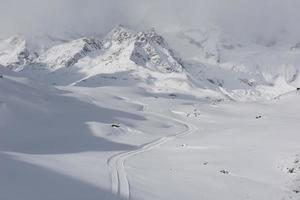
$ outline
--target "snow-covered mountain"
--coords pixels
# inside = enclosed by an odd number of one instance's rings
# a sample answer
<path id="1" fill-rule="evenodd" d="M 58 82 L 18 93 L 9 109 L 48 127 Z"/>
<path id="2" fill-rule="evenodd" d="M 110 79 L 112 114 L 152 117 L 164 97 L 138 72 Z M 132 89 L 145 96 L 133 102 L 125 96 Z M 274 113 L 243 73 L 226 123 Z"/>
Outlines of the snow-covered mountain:
<path id="1" fill-rule="evenodd" d="M 202 28 L 204 29 L 187 29 L 168 32 L 164 32 L 163 34 L 176 50 L 182 58 L 184 58 L 186 68 L 190 77 L 193 77 L 193 82 L 200 80 L 202 87 L 210 87 L 211 84 L 216 85 L 217 90 L 220 85 L 223 92 L 225 90 L 238 98 L 235 100 L 241 100 L 242 96 L 249 100 L 266 99 L 270 99 L 280 94 L 294 89 L 300 86 L 299 77 L 300 55 L 297 49 L 297 41 L 293 41 L 289 39 L 288 35 L 280 34 L 276 37 L 269 38 L 259 37 L 247 39 L 241 37 L 233 38 L 223 33 L 218 29 L 214 27 Z M 202 82 L 206 80 L 206 84 Z"/>
<path id="2" fill-rule="evenodd" d="M 30 63 L 35 59 L 36 55 L 32 52 L 28 48 L 25 38 L 24 38 L 20 36 L 13 36 L 7 39 L 1 40 L 0 41 L 0 64 L 9 68 L 17 70 L 23 66 Z"/>
<path id="3" fill-rule="evenodd" d="M 122 57 L 134 63 L 139 66 L 142 66 L 149 69 L 153 71 L 164 72 L 180 72 L 184 69 L 180 60 L 180 59 L 175 56 L 174 53 L 162 36 L 157 34 L 153 28 L 149 31 L 137 32 L 127 29 L 122 26 L 117 26 L 105 37 L 104 41 L 104 45 L 106 53 L 106 57 L 110 60 L 107 62 L 112 62 L 121 58 Z"/>
<path id="4" fill-rule="evenodd" d="M 35 52 L 39 52 L 37 58 L 32 61 L 22 68 L 22 73 L 32 78 L 52 84 L 65 85 L 90 84 L 97 85 L 96 83 L 102 80 L 104 76 L 115 77 L 119 73 L 125 73 L 124 77 L 119 77 L 119 79 L 125 79 L 129 78 L 135 80 L 140 80 L 146 84 L 159 85 L 176 88 L 177 83 L 182 81 L 186 86 L 190 84 L 187 78 L 182 61 L 167 43 L 163 37 L 156 33 L 154 29 L 147 31 L 137 32 L 121 26 L 117 26 L 101 39 L 93 38 L 81 38 L 53 45 L 46 49 L 35 48 Z"/>
<path id="5" fill-rule="evenodd" d="M 269 39 L 259 38 L 252 41 L 246 41 L 230 38 L 224 35 L 216 28 L 190 29 L 164 33 L 165 38 L 152 29 L 147 31 L 135 31 L 122 26 L 118 26 L 113 29 L 103 38 L 86 37 L 73 40 L 69 38 L 64 40 L 49 36 L 36 39 L 35 46 L 32 38 L 29 42 L 20 37 L 14 37 L 1 41 L 0 45 L 1 49 L 0 64 L 13 69 L 33 78 L 53 84 L 64 85 L 91 85 L 96 86 L 103 82 L 103 77 L 110 77 L 114 79 L 128 79 L 136 80 L 145 86 L 149 85 L 153 90 L 178 89 L 184 91 L 198 91 L 203 92 L 203 88 L 237 100 L 252 100 L 271 99 L 281 94 L 299 87 L 299 63 L 300 56 L 297 46 L 297 42 L 285 42 L 282 37 Z"/>
<path id="6" fill-rule="evenodd" d="M 80 59 L 86 56 L 90 53 L 94 51 L 100 50 L 102 47 L 102 42 L 96 39 L 92 38 L 83 38 L 75 40 L 52 47 L 45 52 L 40 55 L 36 62 L 39 63 L 46 65 L 50 68 L 53 69 L 57 69 L 61 67 L 68 67 L 72 66 L 77 63 Z"/>
<path id="7" fill-rule="evenodd" d="M 59 41 L 53 37 L 48 36 L 44 37 L 33 37 L 28 40 L 20 36 L 16 36 L 0 41 L 0 61 L 2 65 L 12 68 L 28 65 L 43 65 L 52 70 L 52 71 L 63 67 L 69 67 L 77 64 L 79 60 L 83 59 L 89 55 L 93 54 L 93 59 L 101 59 L 103 64 L 107 65 L 114 62 L 122 57 L 128 61 L 126 62 L 132 62 L 139 66 L 142 66 L 154 71 L 165 72 L 181 72 L 183 67 L 180 59 L 175 55 L 162 36 L 158 35 L 154 29 L 143 32 L 137 32 L 128 29 L 122 26 L 116 26 L 107 36 L 102 39 L 92 38 L 81 38 L 73 40 L 65 39 Z"/>
<path id="8" fill-rule="evenodd" d="M 291 41 L 288 39 L 288 35 L 279 35 L 271 38 L 257 37 L 252 39 L 232 38 L 224 34 L 216 28 L 198 29 L 192 29 L 180 30 L 165 34 L 175 48 L 186 61 L 197 62 L 212 66 L 216 66 L 230 71 L 247 73 L 253 76 L 261 76 L 266 83 L 273 84 L 279 76 L 284 78 L 288 84 L 296 85 L 300 84 L 296 79 L 298 79 L 299 63 L 300 54 L 297 48 L 297 41 Z"/>

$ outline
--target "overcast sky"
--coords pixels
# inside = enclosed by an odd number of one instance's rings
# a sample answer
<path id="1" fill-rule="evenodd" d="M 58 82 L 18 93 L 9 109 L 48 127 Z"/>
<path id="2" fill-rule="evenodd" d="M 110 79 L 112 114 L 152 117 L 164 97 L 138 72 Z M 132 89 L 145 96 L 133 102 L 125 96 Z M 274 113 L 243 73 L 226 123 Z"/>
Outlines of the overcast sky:
<path id="1" fill-rule="evenodd" d="M 276 34 L 281 31 L 285 31 L 300 35 L 300 14 L 299 10 L 300 6 L 300 0 L 0 0 L 0 36 L 4 37 L 12 34 L 21 33 L 33 34 L 48 33 L 52 34 L 56 33 L 69 32 L 88 33 L 105 32 L 109 29 L 117 24 L 124 24 L 139 29 L 155 27 L 159 30 L 185 27 L 198 28 L 206 24 L 213 24 L 221 28 L 221 30 L 229 34 L 263 34 L 269 36 Z"/>

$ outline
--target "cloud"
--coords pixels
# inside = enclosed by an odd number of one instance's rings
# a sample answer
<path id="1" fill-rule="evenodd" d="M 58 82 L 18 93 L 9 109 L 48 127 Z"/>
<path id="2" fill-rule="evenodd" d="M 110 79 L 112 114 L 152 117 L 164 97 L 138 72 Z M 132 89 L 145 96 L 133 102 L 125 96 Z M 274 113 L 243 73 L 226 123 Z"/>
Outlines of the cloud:
<path id="1" fill-rule="evenodd" d="M 296 0 L 0 0 L 0 36 L 5 36 L 18 33 L 27 34 L 40 34 L 42 33 L 55 34 L 66 32 L 73 32 L 87 34 L 100 33 L 105 32 L 117 24 L 124 24 L 139 29 L 154 27 L 158 29 L 169 29 L 181 27 L 185 27 L 198 28 L 208 24 L 213 24 L 219 27 L 225 32 L 232 35 L 247 34 L 264 34 L 269 37 L 280 31 L 288 31 L 300 36 L 300 29 L 298 21 L 300 15 L 297 9 L 300 5 L 300 1 Z"/>

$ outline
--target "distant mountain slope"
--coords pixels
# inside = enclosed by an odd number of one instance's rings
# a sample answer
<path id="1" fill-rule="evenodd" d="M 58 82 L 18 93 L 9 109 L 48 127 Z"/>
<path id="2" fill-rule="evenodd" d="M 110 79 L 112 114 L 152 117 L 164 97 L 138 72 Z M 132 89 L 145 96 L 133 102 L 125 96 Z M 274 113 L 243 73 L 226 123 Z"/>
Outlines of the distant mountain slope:
<path id="1" fill-rule="evenodd" d="M 128 29 L 122 26 L 117 26 L 106 35 L 102 40 L 91 38 L 83 38 L 62 43 L 51 47 L 45 51 L 41 51 L 39 57 L 25 67 L 22 73 L 33 78 L 37 78 L 48 83 L 61 85 L 78 84 L 87 83 L 92 78 L 93 86 L 98 77 L 107 74 L 107 76 L 115 76 L 110 74 L 128 72 L 127 74 L 132 74 L 132 79 L 141 79 L 145 82 L 153 84 L 163 79 L 174 78 L 174 73 L 183 81 L 188 82 L 181 59 L 179 58 L 169 46 L 163 37 L 156 33 L 154 29 L 148 31 L 138 32 Z M 125 79 L 129 77 L 122 77 Z"/>
<path id="2" fill-rule="evenodd" d="M 221 33 L 218 29 L 213 27 L 200 29 L 185 29 L 160 35 L 153 29 L 145 31 L 135 31 L 122 26 L 116 26 L 103 38 L 84 37 L 77 39 L 50 37 L 34 37 L 29 41 L 19 36 L 0 41 L 0 64 L 16 71 L 21 71 L 24 75 L 51 84 L 62 85 L 98 86 L 108 83 L 106 79 L 115 80 L 118 84 L 127 84 L 126 81 L 138 83 L 156 90 L 176 89 L 187 92 L 199 93 L 196 90 L 208 89 L 236 100 L 248 100 L 271 99 L 283 93 L 288 92 L 300 86 L 299 78 L 300 54 L 297 42 L 288 42 L 283 38 L 263 38 L 259 37 L 254 40 L 240 40 L 236 38 L 231 38 Z M 127 80 L 121 83 L 120 80 Z"/>
<path id="3" fill-rule="evenodd" d="M 38 63 L 41 63 L 46 65 L 51 68 L 56 69 L 62 67 L 69 67 L 75 64 L 82 58 L 86 56 L 90 53 L 94 51 L 99 50 L 102 48 L 102 42 L 96 39 L 92 38 L 82 38 L 66 43 L 65 43 L 55 46 L 52 47 L 42 54 L 41 54 L 37 60 Z"/>
<path id="4" fill-rule="evenodd" d="M 0 64 L 4 66 L 8 67 L 12 69 L 16 69 L 21 67 L 28 63 L 32 62 L 36 55 L 30 51 L 27 47 L 27 44 L 25 39 L 20 36 L 13 36 L 9 38 L 4 40 L 0 40 Z"/>
<path id="5" fill-rule="evenodd" d="M 183 70 L 182 62 L 174 53 L 162 36 L 159 35 L 153 30 L 142 32 L 136 32 L 121 26 L 117 26 L 105 37 L 102 40 L 94 38 L 85 37 L 73 40 L 68 39 L 64 39 L 48 36 L 34 36 L 26 38 L 19 36 L 14 36 L 0 41 L 0 64 L 14 70 L 19 71 L 26 67 L 35 66 L 35 68 L 47 69 L 51 71 L 66 67 L 70 67 L 76 64 L 82 59 L 91 54 L 93 55 L 90 59 L 89 63 L 93 65 L 99 65 L 103 66 L 112 65 L 119 65 L 118 60 L 122 59 L 125 64 L 130 63 L 147 68 L 154 71 L 163 72 L 179 72 Z"/>
<path id="6" fill-rule="evenodd" d="M 289 40 L 286 35 L 278 34 L 277 37 L 264 38 L 259 36 L 247 39 L 243 38 L 231 38 L 216 28 L 207 27 L 202 29 L 185 29 L 172 32 L 168 32 L 164 34 L 173 47 L 179 52 L 181 57 L 188 61 L 202 63 L 211 66 L 216 66 L 230 71 L 247 73 L 253 76 L 261 76 L 266 83 L 273 84 L 280 75 L 285 79 L 287 83 L 294 85 L 298 85 L 298 77 L 300 66 L 299 42 Z"/>

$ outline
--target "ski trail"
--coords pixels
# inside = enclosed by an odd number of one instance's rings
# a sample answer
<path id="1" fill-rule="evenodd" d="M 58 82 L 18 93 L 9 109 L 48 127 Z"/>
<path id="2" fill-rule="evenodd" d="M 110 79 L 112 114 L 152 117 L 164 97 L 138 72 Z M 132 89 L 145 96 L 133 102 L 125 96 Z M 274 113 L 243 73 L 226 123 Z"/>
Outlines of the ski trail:
<path id="1" fill-rule="evenodd" d="M 114 194 L 116 194 L 122 198 L 126 199 L 130 199 L 130 186 L 125 168 L 125 161 L 129 158 L 136 155 L 149 151 L 169 141 L 181 136 L 185 136 L 194 132 L 199 128 L 193 125 L 172 117 L 160 114 L 154 113 L 148 110 L 148 105 L 142 103 L 137 101 L 131 101 L 127 98 L 122 98 L 132 103 L 142 105 L 143 111 L 149 114 L 170 120 L 175 122 L 185 127 L 185 130 L 173 135 L 163 137 L 142 145 L 136 149 L 130 151 L 124 152 L 114 155 L 107 160 L 107 163 L 110 171 L 111 179 L 111 189 Z"/>

